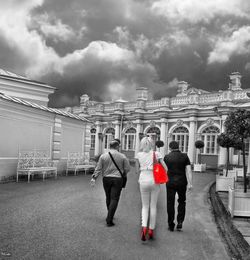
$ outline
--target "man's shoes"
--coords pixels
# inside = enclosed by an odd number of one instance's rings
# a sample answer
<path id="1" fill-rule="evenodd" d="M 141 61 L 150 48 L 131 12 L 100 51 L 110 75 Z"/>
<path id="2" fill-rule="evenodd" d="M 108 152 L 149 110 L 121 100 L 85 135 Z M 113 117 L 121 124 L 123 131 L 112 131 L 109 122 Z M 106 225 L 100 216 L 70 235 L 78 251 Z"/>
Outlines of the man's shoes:
<path id="1" fill-rule="evenodd" d="M 112 221 L 111 222 L 107 222 L 106 226 L 107 224 L 107 227 L 111 227 L 115 225 Z"/>
<path id="2" fill-rule="evenodd" d="M 182 229 L 182 223 L 178 223 L 176 229 L 178 230 L 176 231 L 181 231 Z"/>
<path id="3" fill-rule="evenodd" d="M 175 224 L 170 225 L 168 226 L 168 230 L 172 232 L 174 231 Z"/>

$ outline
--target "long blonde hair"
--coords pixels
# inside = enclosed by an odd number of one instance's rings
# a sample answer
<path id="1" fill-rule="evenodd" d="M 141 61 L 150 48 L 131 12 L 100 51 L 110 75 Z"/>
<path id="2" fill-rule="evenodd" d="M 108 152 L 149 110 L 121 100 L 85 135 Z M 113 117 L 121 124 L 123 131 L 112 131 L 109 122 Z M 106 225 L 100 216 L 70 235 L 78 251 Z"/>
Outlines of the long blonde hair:
<path id="1" fill-rule="evenodd" d="M 151 149 L 152 151 L 154 146 L 152 138 L 148 137 L 143 137 L 140 143 L 140 151 L 147 152 L 151 151 Z"/>

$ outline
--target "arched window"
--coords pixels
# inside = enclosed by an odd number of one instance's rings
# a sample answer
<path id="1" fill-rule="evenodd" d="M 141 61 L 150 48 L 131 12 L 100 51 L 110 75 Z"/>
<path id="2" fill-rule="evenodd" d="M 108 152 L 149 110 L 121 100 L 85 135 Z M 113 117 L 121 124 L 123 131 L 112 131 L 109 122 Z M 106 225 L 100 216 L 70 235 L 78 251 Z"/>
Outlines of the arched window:
<path id="1" fill-rule="evenodd" d="M 96 129 L 94 128 L 93 127 L 90 131 L 90 147 L 91 149 L 95 149 L 95 141 Z"/>
<path id="2" fill-rule="evenodd" d="M 109 144 L 115 137 L 115 129 L 113 128 L 108 128 L 105 133 L 104 140 L 104 149 L 109 149 Z"/>
<path id="3" fill-rule="evenodd" d="M 172 140 L 177 141 L 179 144 L 179 148 L 181 152 L 187 153 L 188 151 L 189 134 L 188 129 L 186 127 L 180 126 L 175 128 L 172 134 Z"/>
<path id="4" fill-rule="evenodd" d="M 147 133 L 146 133 L 148 137 L 150 137 L 155 141 L 160 140 L 160 129 L 157 127 L 150 127 L 147 131 Z"/>
<path id="5" fill-rule="evenodd" d="M 126 150 L 130 150 L 134 151 L 135 150 L 135 146 L 136 132 L 135 128 L 130 128 L 126 130 L 125 133 L 123 141 L 123 149 Z"/>
<path id="6" fill-rule="evenodd" d="M 213 154 L 217 155 L 218 154 L 219 146 L 217 143 L 217 137 L 220 132 L 219 128 L 215 126 L 209 126 L 202 131 L 201 136 L 202 139 L 204 143 L 204 148 L 202 149 L 202 153 L 205 154 Z"/>

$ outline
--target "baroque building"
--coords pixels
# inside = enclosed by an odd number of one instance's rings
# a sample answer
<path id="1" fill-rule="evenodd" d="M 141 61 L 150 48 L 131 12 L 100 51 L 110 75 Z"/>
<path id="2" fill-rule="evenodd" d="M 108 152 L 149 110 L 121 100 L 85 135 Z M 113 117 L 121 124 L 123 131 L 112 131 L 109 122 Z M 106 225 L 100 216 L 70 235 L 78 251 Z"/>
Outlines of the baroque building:
<path id="1" fill-rule="evenodd" d="M 85 94 L 81 96 L 79 107 L 65 108 L 65 111 L 71 112 L 78 115 L 83 116 L 93 122 L 90 130 L 91 140 L 91 147 L 90 154 L 93 158 L 108 149 L 110 140 L 117 138 L 121 139 L 122 150 L 129 158 L 133 158 L 135 153 L 139 151 L 139 145 L 140 139 L 144 136 L 150 136 L 155 140 L 162 140 L 165 146 L 159 149 L 164 154 L 168 153 L 168 145 L 171 140 L 175 140 L 179 142 L 180 150 L 188 154 L 192 164 L 197 162 L 197 152 L 194 144 L 196 140 L 204 140 L 205 146 L 202 150 L 202 161 L 212 168 L 226 163 L 226 149 L 218 146 L 217 141 L 217 136 L 224 131 L 224 121 L 231 110 L 241 107 L 250 110 L 250 103 L 247 94 L 250 90 L 241 88 L 241 75 L 237 71 L 229 75 L 230 81 L 227 89 L 216 92 L 210 92 L 192 87 L 190 89 L 187 82 L 183 81 L 178 83 L 177 95 L 174 97 L 163 97 L 157 100 L 153 100 L 151 95 L 147 88 L 142 87 L 137 89 L 136 101 L 127 101 L 120 99 L 110 102 L 98 102 L 90 100 L 88 95 Z M 241 163 L 237 160 L 239 160 L 238 152 L 231 149 L 230 156 L 230 163 L 235 164 Z"/>

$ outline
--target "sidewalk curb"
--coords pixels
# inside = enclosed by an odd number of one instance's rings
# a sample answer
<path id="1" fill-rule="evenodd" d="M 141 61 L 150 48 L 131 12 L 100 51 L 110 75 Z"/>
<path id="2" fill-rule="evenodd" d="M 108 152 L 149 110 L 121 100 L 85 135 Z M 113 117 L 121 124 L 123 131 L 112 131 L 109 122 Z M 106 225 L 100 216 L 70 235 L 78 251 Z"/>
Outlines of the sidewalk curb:
<path id="1" fill-rule="evenodd" d="M 243 260 L 250 260 L 250 247 L 246 240 L 245 240 L 243 236 L 234 225 L 232 219 L 218 195 L 215 190 L 215 181 L 210 187 L 208 192 L 208 196 L 211 203 L 211 210 L 218 228 L 219 233 L 226 245 L 230 255 L 232 259 Z"/>

